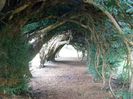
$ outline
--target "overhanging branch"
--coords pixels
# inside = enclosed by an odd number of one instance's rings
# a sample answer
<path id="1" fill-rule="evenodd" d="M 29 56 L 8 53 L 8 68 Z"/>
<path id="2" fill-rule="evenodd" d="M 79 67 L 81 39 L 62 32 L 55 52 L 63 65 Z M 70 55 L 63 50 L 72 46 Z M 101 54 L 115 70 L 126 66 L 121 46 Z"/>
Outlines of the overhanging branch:
<path id="1" fill-rule="evenodd" d="M 121 28 L 112 15 L 105 9 L 101 6 L 97 4 L 96 3 L 89 0 L 83 0 L 84 3 L 91 4 L 93 5 L 102 11 L 110 20 L 118 31 L 119 34 L 122 35 L 124 34 L 123 30 Z M 129 45 L 133 46 L 133 42 L 130 42 L 127 38 L 123 37 L 124 38 L 124 42 L 127 42 Z"/>
<path id="2" fill-rule="evenodd" d="M 47 33 L 47 32 L 51 31 L 56 28 L 57 28 L 62 25 L 66 23 L 66 21 L 60 21 L 62 22 L 57 22 L 51 25 L 50 25 L 47 27 L 37 31 L 29 36 L 29 38 L 30 38 L 41 35 L 42 37 L 46 35 Z"/>

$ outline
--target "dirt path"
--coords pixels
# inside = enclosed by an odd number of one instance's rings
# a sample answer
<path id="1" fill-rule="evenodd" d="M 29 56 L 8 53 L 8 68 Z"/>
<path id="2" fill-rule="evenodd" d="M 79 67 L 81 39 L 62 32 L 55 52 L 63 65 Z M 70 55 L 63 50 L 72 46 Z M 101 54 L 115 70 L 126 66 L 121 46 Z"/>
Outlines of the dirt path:
<path id="1" fill-rule="evenodd" d="M 31 80 L 30 84 L 33 89 L 34 95 L 33 93 L 34 99 L 110 99 L 108 94 L 101 90 L 101 84 L 98 84 L 94 83 L 92 78 L 90 74 L 88 74 L 87 69 L 87 68 L 84 64 L 80 62 L 75 60 L 73 61 L 65 60 L 67 61 L 60 61 L 49 64 L 47 64 L 45 68 L 34 70 L 32 70 L 33 77 Z"/>

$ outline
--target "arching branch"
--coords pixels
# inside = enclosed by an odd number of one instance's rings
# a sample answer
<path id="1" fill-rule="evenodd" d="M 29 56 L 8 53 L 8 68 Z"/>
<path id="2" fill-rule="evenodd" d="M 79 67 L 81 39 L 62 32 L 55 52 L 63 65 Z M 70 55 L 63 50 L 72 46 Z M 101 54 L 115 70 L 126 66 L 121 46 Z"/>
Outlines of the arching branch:
<path id="1" fill-rule="evenodd" d="M 122 35 L 124 34 L 123 30 L 121 29 L 119 25 L 116 21 L 114 17 L 105 9 L 101 6 L 97 4 L 96 3 L 89 0 L 83 0 L 84 3 L 90 4 L 94 5 L 94 6 L 102 11 L 110 20 L 118 31 L 119 34 Z M 127 38 L 123 37 L 125 42 L 128 42 L 129 45 L 133 46 L 133 42 L 130 42 Z"/>
<path id="2" fill-rule="evenodd" d="M 47 27 L 37 31 L 34 33 L 30 35 L 29 34 L 29 38 L 30 38 L 41 35 L 42 37 L 46 35 L 47 33 L 48 32 L 53 30 L 54 29 L 59 28 L 57 27 L 61 26 L 67 22 L 65 21 L 60 21 L 62 22 L 57 22 L 51 25 L 50 25 Z"/>

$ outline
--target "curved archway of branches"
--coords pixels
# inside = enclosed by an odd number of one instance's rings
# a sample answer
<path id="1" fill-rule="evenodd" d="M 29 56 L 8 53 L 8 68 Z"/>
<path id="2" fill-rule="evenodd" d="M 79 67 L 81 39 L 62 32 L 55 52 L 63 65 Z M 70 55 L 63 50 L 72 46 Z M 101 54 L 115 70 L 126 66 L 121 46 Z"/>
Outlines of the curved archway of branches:
<path id="1" fill-rule="evenodd" d="M 0 34 L 3 39 L 1 39 L 2 44 L 0 46 L 3 53 L 0 54 L 0 56 L 3 55 L 7 61 L 7 64 L 3 63 L 1 68 L 7 68 L 9 65 L 10 70 L 8 70 L 9 74 L 13 71 L 15 72 L 24 70 L 20 74 L 19 78 L 23 78 L 23 75 L 29 73 L 28 68 L 25 64 L 20 64 L 18 61 L 18 65 L 24 65 L 13 69 L 14 65 L 16 67 L 13 63 L 9 58 L 15 57 L 15 55 L 9 53 L 17 50 L 19 54 L 22 58 L 28 59 L 26 55 L 27 50 L 29 50 L 31 59 L 37 53 L 38 53 L 44 43 L 46 43 L 55 35 L 63 34 L 62 31 L 73 30 L 77 32 L 72 32 L 71 36 L 72 40 L 70 41 L 79 51 L 83 46 L 87 50 L 88 56 L 88 65 L 90 69 L 94 75 L 97 79 L 101 78 L 103 80 L 103 84 L 105 84 L 106 79 L 110 79 L 113 74 L 113 69 L 119 65 L 123 66 L 123 71 L 127 73 L 130 79 L 132 71 L 131 62 L 131 50 L 133 45 L 132 36 L 127 35 L 124 33 L 115 19 L 110 13 L 101 6 L 89 0 L 53 0 L 55 1 L 49 0 L 43 0 L 29 1 L 29 2 L 25 0 L 18 2 L 14 0 L 11 5 L 15 5 L 15 7 L 10 6 L 5 3 L 0 3 L 7 6 L 0 8 L 0 9 L 3 14 L 1 14 L 1 23 L 2 33 Z M 16 76 L 15 80 L 17 77 L 16 83 L 12 82 L 12 76 L 4 82 L 3 86 L 7 85 L 10 87 L 21 84 L 21 80 Z M 24 47 L 28 45 L 28 41 L 33 40 L 31 39 L 35 39 L 34 43 L 30 45 L 30 48 Z M 10 43 L 11 50 L 5 50 Z M 20 51 L 24 51 L 24 56 L 21 56 Z M 2 77 L 7 76 L 7 74 L 2 74 Z M 19 46 L 24 44 L 26 45 L 19 48 Z M 4 44 L 7 45 L 5 48 Z M 11 10 L 7 8 L 11 8 Z M 10 84 L 6 83 L 9 82 Z M 17 58 L 14 59 L 17 60 Z"/>

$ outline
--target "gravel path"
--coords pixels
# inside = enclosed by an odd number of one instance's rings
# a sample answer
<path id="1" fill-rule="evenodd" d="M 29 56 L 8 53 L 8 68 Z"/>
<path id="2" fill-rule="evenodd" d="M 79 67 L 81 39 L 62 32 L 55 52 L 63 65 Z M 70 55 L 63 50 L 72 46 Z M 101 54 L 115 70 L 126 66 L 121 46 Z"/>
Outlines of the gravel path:
<path id="1" fill-rule="evenodd" d="M 56 62 L 46 64 L 45 63 L 46 67 L 39 69 L 40 68 L 34 69 L 33 68 L 31 72 L 33 76 L 33 77 L 31 80 L 30 84 L 33 90 L 33 99 L 112 99 L 108 97 L 110 95 L 102 90 L 101 89 L 101 84 L 97 83 L 94 83 L 93 80 L 92 76 L 89 74 L 88 73 L 87 68 L 84 63 L 81 62 L 76 60 L 76 59 L 71 60 L 65 59 L 64 61 L 60 59 Z"/>

